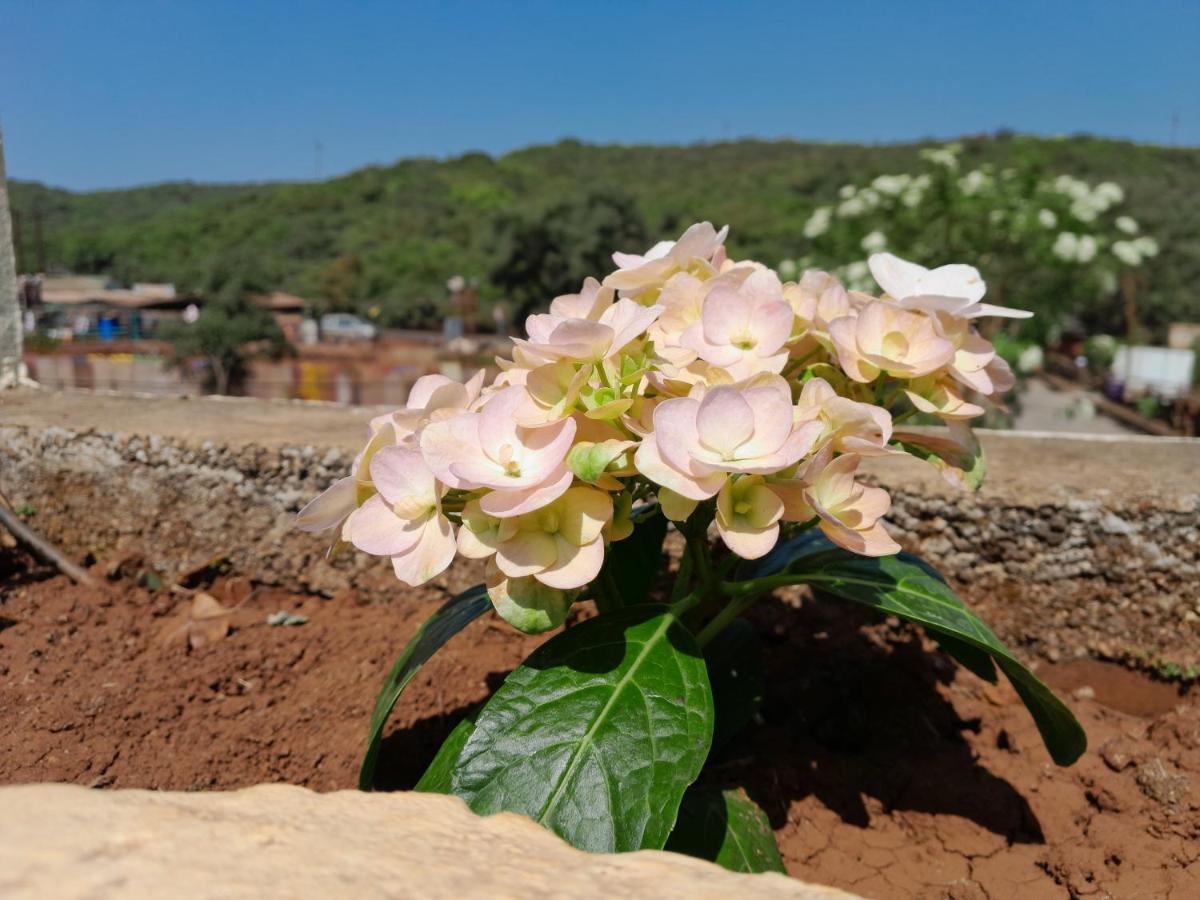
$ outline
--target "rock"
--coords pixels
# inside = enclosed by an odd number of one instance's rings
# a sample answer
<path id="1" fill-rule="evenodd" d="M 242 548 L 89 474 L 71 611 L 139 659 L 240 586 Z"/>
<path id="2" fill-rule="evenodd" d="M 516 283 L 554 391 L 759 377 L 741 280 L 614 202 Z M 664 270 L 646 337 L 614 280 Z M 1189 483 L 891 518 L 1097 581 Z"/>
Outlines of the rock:
<path id="1" fill-rule="evenodd" d="M 690 898 L 795 898 L 799 900 L 853 900 L 853 895 L 776 875 L 738 875 L 689 857 L 655 851 L 615 855 L 591 855 L 574 849 L 527 819 L 509 814 L 478 818 L 457 798 L 428 794 L 339 792 L 321 795 L 295 786 L 267 785 L 224 793 L 97 791 L 67 784 L 0 787 L 0 894 L 8 898 L 154 897 L 191 898 L 272 897 L 573 898 L 686 896 Z"/>
<path id="2" fill-rule="evenodd" d="M 1114 738 L 1105 743 L 1099 750 L 1101 756 L 1107 766 L 1114 772 L 1119 772 L 1133 763 L 1131 749 L 1128 742 L 1119 738 Z"/>
<path id="3" fill-rule="evenodd" d="M 1134 533 L 1136 528 L 1127 521 L 1114 513 L 1110 512 L 1105 514 L 1100 524 L 1101 529 L 1107 534 L 1112 535 L 1128 535 Z"/>
<path id="4" fill-rule="evenodd" d="M 1170 773 L 1161 759 L 1155 757 L 1138 768 L 1135 781 L 1145 795 L 1165 806 L 1174 806 L 1189 792 L 1190 780 L 1186 775 Z"/>

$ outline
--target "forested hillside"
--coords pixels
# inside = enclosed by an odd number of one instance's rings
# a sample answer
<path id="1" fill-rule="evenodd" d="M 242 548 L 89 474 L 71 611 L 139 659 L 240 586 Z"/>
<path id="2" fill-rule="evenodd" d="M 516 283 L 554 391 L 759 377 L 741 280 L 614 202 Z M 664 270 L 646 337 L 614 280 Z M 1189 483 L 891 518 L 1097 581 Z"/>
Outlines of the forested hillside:
<path id="1" fill-rule="evenodd" d="M 814 207 L 836 201 L 841 184 L 914 169 L 923 145 L 866 146 L 749 141 L 689 146 L 594 146 L 566 141 L 492 157 L 475 153 L 443 161 L 415 158 L 321 182 L 220 186 L 170 184 L 118 191 L 75 193 L 17 181 L 11 185 L 11 202 L 23 224 L 23 269 L 36 266 L 35 221 L 40 219 L 45 262 L 51 268 L 110 273 L 122 281 L 173 281 L 182 288 L 210 291 L 279 288 L 313 298 L 326 306 L 371 311 L 385 324 L 418 324 L 438 318 L 448 276 L 459 274 L 478 280 L 484 299 L 508 296 L 521 305 L 533 305 L 574 284 L 585 271 L 602 270 L 613 246 L 635 251 L 701 218 L 732 226 L 730 251 L 772 263 L 809 254 L 803 227 Z M 1162 247 L 1145 269 L 1141 305 L 1156 327 L 1172 317 L 1200 318 L 1200 152 L 1089 138 L 1043 139 L 1003 135 L 963 140 L 962 167 L 990 163 L 997 168 L 1019 162 L 1048 174 L 1119 183 L 1125 190 L 1127 210 Z"/>

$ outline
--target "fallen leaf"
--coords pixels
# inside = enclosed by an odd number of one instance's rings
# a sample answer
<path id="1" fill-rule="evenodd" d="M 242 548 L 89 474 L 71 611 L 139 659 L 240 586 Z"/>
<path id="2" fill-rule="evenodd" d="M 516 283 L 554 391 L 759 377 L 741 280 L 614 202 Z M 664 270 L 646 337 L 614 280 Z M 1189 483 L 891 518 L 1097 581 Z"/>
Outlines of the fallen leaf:
<path id="1" fill-rule="evenodd" d="M 232 609 L 225 607 L 210 594 L 198 592 L 192 598 L 187 610 L 172 618 L 163 629 L 160 640 L 163 644 L 168 646 L 178 643 L 186 643 L 187 648 L 194 649 L 224 638 L 229 632 Z"/>

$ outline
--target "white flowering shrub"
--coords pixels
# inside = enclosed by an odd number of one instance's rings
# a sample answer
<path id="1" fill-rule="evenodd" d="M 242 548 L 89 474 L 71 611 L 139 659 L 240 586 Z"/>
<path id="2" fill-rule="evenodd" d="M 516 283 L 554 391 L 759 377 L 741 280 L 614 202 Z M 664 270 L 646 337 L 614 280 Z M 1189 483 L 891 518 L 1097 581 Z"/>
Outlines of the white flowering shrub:
<path id="1" fill-rule="evenodd" d="M 457 726 L 417 788 L 453 792 L 483 814 L 507 809 L 532 817 L 583 849 L 608 851 L 663 847 L 697 853 L 694 829 L 672 835 L 677 816 L 706 819 L 705 804 L 723 804 L 713 817 L 737 833 L 726 842 L 754 850 L 735 864 L 750 869 L 781 867 L 760 811 L 738 794 L 687 793 L 709 754 L 715 715 L 744 724 L 755 703 L 721 665 L 751 671 L 756 660 L 708 653 L 754 601 L 779 586 L 802 583 L 926 626 L 953 657 L 986 679 L 1002 669 L 1028 704 L 1055 760 L 1068 765 L 1082 752 L 1086 738 L 1065 706 L 995 638 L 926 564 L 905 553 L 883 524 L 891 496 L 859 472 L 869 458 L 911 455 L 934 464 L 955 484 L 978 486 L 984 459 L 968 423 L 985 413 L 980 401 L 1010 388 L 1012 371 L 975 327 L 982 318 L 1027 318 L 1030 313 L 984 302 L 986 284 L 972 265 L 949 265 L 931 270 L 882 252 L 862 264 L 878 284 L 877 292 L 855 291 L 824 271 L 781 274 L 754 261 L 729 259 L 721 231 L 705 221 L 641 254 L 614 253 L 615 270 L 533 315 L 489 384 L 480 373 L 463 384 L 435 374 L 418 380 L 404 408 L 376 418 L 351 472 L 301 511 L 298 525 L 387 560 L 400 582 L 416 586 L 436 577 L 458 556 L 484 562 L 484 583 L 450 600 L 404 648 L 377 701 L 360 782 L 370 788 L 385 721 L 409 679 L 444 642 L 489 608 L 521 632 L 542 633 L 564 625 L 573 606 L 591 600 L 597 613 L 549 640 L 512 674 L 478 714 Z M 656 592 L 668 526 L 682 533 L 685 547 L 675 578 Z M 911 427 L 919 413 L 943 424 L 938 430 Z M 886 185 L 902 196 L 913 184 Z"/>
<path id="2" fill-rule="evenodd" d="M 1140 267 L 1160 252 L 1156 239 L 1143 233 L 1138 221 L 1122 211 L 1126 192 L 1113 181 L 1091 184 L 1068 175 L 1044 176 L 1029 166 L 963 168 L 959 144 L 921 151 L 923 170 L 910 174 L 882 175 L 863 183 L 842 185 L 835 200 L 814 210 L 802 229 L 806 240 L 795 259 L 785 260 L 781 268 L 827 267 L 853 289 L 867 289 L 871 281 L 866 265 L 857 261 L 868 254 L 888 251 L 929 264 L 968 256 L 977 260 L 994 297 L 1038 312 L 1037 319 L 1022 328 L 1030 336 L 1040 337 L 1074 313 L 1096 321 L 1098 308 L 1115 310 L 1119 273 Z"/>

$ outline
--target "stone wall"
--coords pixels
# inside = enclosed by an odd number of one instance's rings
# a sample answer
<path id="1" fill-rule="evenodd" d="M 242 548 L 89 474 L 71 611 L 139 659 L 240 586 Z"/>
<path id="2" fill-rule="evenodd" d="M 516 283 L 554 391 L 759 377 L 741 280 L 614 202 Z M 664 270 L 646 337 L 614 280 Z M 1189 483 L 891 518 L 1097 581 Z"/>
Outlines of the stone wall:
<path id="1" fill-rule="evenodd" d="M 940 567 L 1003 638 L 1026 651 L 1053 660 L 1085 655 L 1200 666 L 1200 441 L 995 433 L 983 436 L 991 471 L 982 491 L 973 495 L 950 488 L 928 467 L 910 459 L 874 461 L 870 473 L 894 493 L 889 525 L 900 542 Z M 224 554 L 236 569 L 264 581 L 324 593 L 354 590 L 365 600 L 401 596 L 403 589 L 376 560 L 355 554 L 327 562 L 324 538 L 293 531 L 292 518 L 305 501 L 347 471 L 373 410 L 297 403 L 116 397 L 31 391 L 8 394 L 0 408 L 0 486 L 14 504 L 33 507 L 32 525 L 73 553 L 103 559 L 127 552 L 141 553 L 169 576 Z M 478 581 L 478 567 L 458 564 L 439 580 L 449 591 Z"/>

